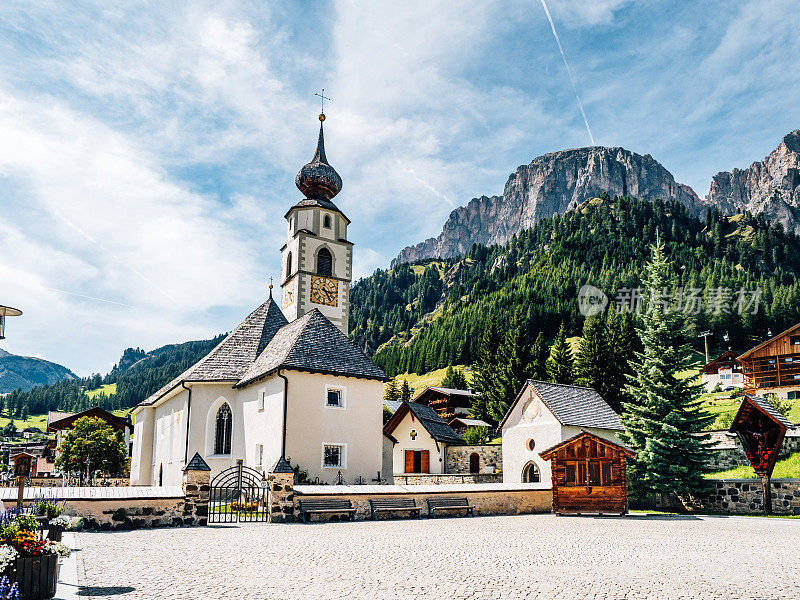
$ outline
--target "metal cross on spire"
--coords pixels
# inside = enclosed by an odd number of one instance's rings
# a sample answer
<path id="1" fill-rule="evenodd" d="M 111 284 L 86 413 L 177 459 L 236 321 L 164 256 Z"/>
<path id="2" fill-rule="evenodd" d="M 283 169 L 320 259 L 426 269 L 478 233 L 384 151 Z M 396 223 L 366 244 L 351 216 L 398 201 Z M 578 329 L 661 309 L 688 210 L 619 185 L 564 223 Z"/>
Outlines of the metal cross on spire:
<path id="1" fill-rule="evenodd" d="M 324 93 L 324 88 L 322 88 L 321 93 L 315 93 L 315 96 L 319 96 L 321 99 L 321 113 L 324 114 L 324 101 L 327 100 L 331 101 L 331 99 L 330 98 L 325 96 Z"/>

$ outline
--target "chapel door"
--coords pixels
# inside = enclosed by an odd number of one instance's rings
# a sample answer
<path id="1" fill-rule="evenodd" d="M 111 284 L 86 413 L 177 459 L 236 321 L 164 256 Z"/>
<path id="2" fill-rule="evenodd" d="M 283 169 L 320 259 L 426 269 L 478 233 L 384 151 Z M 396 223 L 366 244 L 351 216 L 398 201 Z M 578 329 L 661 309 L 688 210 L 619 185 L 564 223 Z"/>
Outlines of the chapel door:
<path id="1" fill-rule="evenodd" d="M 413 450 L 405 450 L 404 455 L 405 453 L 405 473 L 414 473 L 414 454 L 415 454 Z"/>
<path id="2" fill-rule="evenodd" d="M 429 473 L 429 450 L 424 450 L 420 452 L 421 456 L 421 466 L 419 473 Z"/>

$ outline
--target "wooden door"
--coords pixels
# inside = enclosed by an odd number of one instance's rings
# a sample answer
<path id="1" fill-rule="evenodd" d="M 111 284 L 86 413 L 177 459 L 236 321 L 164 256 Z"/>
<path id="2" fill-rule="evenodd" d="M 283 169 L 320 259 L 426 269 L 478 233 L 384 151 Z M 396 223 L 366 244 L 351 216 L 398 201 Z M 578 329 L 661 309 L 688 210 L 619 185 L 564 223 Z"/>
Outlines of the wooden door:
<path id="1" fill-rule="evenodd" d="M 421 453 L 421 466 L 420 473 L 429 473 L 429 451 L 424 449 Z"/>
<path id="2" fill-rule="evenodd" d="M 405 450 L 405 473 L 414 473 L 414 450 Z"/>
<path id="3" fill-rule="evenodd" d="M 474 452 L 470 455 L 470 473 L 478 473 L 480 469 L 480 458 L 478 453 Z"/>

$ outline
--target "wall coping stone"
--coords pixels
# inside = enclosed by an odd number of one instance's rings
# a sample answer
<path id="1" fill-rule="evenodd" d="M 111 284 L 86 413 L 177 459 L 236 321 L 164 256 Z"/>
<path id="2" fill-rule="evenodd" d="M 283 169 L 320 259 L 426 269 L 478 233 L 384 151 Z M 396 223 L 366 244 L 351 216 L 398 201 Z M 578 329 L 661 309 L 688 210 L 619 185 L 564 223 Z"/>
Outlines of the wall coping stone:
<path id="1" fill-rule="evenodd" d="M 462 484 L 408 485 L 295 485 L 295 493 L 299 495 L 372 495 L 410 494 L 414 495 L 427 494 L 507 492 L 537 490 L 550 490 L 551 488 L 543 488 L 540 483 L 468 483 Z"/>
<path id="2" fill-rule="evenodd" d="M 181 486 L 141 486 L 119 487 L 83 487 L 25 487 L 23 500 L 51 499 L 60 500 L 134 500 L 184 498 L 184 493 Z M 0 500 L 7 501 L 17 501 L 17 488 L 0 488 Z"/>

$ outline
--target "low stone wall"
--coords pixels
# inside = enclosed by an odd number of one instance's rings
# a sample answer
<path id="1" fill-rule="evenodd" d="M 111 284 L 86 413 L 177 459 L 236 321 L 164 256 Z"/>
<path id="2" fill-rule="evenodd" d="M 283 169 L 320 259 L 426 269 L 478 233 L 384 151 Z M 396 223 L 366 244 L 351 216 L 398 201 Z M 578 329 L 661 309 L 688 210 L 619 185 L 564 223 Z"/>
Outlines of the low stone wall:
<path id="1" fill-rule="evenodd" d="M 762 481 L 758 479 L 740 479 L 736 480 L 714 480 L 711 492 L 698 500 L 695 506 L 697 510 L 702 510 L 734 514 L 763 514 L 764 510 Z M 773 479 L 771 483 L 772 509 L 773 514 L 781 514 L 800 515 L 800 479 Z"/>
<path id="2" fill-rule="evenodd" d="M 395 474 L 393 477 L 395 485 L 427 485 L 460 484 L 495 483 L 502 483 L 502 473 L 490 474 L 468 474 L 448 473 L 446 474 Z"/>
<path id="3" fill-rule="evenodd" d="M 447 473 L 470 473 L 470 459 L 473 453 L 477 453 L 479 457 L 479 472 L 483 473 L 488 466 L 497 471 L 502 472 L 502 445 L 498 444 L 492 444 L 490 445 L 480 445 L 448 446 L 446 449 L 445 466 Z"/>
<path id="4" fill-rule="evenodd" d="M 66 515 L 83 517 L 83 527 L 87 529 L 107 530 L 148 528 L 155 527 L 189 525 L 196 524 L 191 516 L 187 517 L 184 513 L 184 497 L 179 498 L 139 499 L 123 499 L 71 500 L 66 503 Z"/>
<path id="5" fill-rule="evenodd" d="M 727 435 L 723 432 L 714 431 L 712 435 L 712 440 L 717 443 L 716 447 L 711 448 L 708 453 L 708 462 L 713 470 L 724 470 L 736 467 L 750 465 L 745 453 L 737 436 Z M 784 457 L 792 453 L 800 452 L 800 435 L 792 432 L 786 436 L 779 452 L 779 457 Z"/>
<path id="6" fill-rule="evenodd" d="M 466 497 L 471 505 L 475 506 L 475 515 L 509 515 L 551 512 L 552 508 L 552 491 L 548 489 L 535 489 L 529 484 L 492 484 L 407 486 L 401 485 L 373 486 L 298 486 L 294 487 L 295 497 L 295 514 L 298 514 L 297 500 L 310 499 L 327 499 L 350 500 L 356 510 L 356 519 L 371 519 L 369 499 L 400 497 L 414 499 L 418 506 L 423 506 L 422 515 L 427 515 L 427 499 L 434 497 Z M 317 521 L 319 515 L 312 518 Z M 327 520 L 323 515 L 322 520 Z"/>

